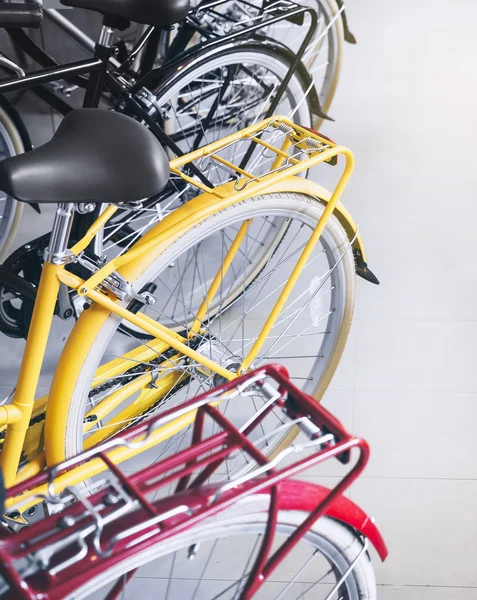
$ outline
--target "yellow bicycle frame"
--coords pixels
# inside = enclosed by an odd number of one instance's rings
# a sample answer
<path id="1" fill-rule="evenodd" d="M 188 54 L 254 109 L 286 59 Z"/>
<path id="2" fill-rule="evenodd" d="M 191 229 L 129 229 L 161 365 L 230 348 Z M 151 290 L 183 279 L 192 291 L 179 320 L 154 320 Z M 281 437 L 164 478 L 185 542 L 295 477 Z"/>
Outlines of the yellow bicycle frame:
<path id="1" fill-rule="evenodd" d="M 203 189 L 204 193 L 178 208 L 152 229 L 126 253 L 113 259 L 85 280 L 65 270 L 64 266 L 45 262 L 41 277 L 16 391 L 11 404 L 0 406 L 0 426 L 6 425 L 6 436 L 0 460 L 6 484 L 10 486 L 38 472 L 47 464 L 51 466 L 64 460 L 64 439 L 58 435 L 56 425 L 65 420 L 68 413 L 71 383 L 61 378 L 62 362 L 69 358 L 62 355 L 55 374 L 55 382 L 47 406 L 44 439 L 46 457 L 42 454 L 33 458 L 21 472 L 17 473 L 32 413 L 44 409 L 46 398 L 34 399 L 61 282 L 91 300 L 99 312 L 112 313 L 140 328 L 155 338 L 153 343 L 165 348 L 174 348 L 178 354 L 189 357 L 207 369 L 229 380 L 237 375 L 192 349 L 187 343 L 187 339 L 143 314 L 129 312 L 113 293 L 98 286 L 115 270 L 131 282 L 137 277 L 145 257 L 149 260 L 159 254 L 165 246 L 203 219 L 235 203 L 260 194 L 282 191 L 305 193 L 327 203 L 322 216 L 319 221 L 255 344 L 242 363 L 240 371 L 246 370 L 259 351 L 315 245 L 319 239 L 331 215 L 336 212 L 354 245 L 364 254 L 355 224 L 340 202 L 340 198 L 353 170 L 354 158 L 349 149 L 331 143 L 313 132 L 302 130 L 284 117 L 273 117 L 180 158 L 171 161 L 171 171 L 189 181 L 180 168 L 187 163 L 205 156 L 212 156 L 227 144 L 253 136 L 267 125 L 284 124 L 327 145 L 327 149 L 309 155 L 302 161 L 293 161 L 284 169 L 276 168 L 281 164 L 290 143 L 286 141 L 281 150 L 275 149 L 277 157 L 271 172 L 252 181 L 237 191 L 232 182 L 210 189 L 190 179 L 193 184 Z M 299 173 L 338 155 L 343 155 L 346 161 L 341 177 L 333 193 L 329 193 L 318 185 L 299 177 Z M 83 251 L 116 210 L 116 206 L 110 206 L 102 213 L 83 238 L 70 249 L 76 255 Z M 94 466 L 88 465 L 62 475 L 61 483 L 63 488 L 91 477 L 96 473 Z M 147 448 L 183 429 L 192 420 L 190 416 L 188 421 L 183 419 L 155 432 L 148 443 Z M 237 250 L 244 232 L 241 227 L 222 268 L 223 272 Z M 114 461 L 120 463 L 138 452 L 122 448 L 114 452 Z M 213 282 L 204 302 L 211 300 L 217 287 L 217 277 Z M 77 335 L 74 340 L 80 348 L 90 348 Z M 153 352 L 149 349 L 141 348 L 134 352 Z M 116 360 L 105 367 L 114 370 Z M 31 497 L 35 497 L 39 490 L 32 490 Z M 194 332 L 199 326 L 198 321 L 193 327 Z"/>

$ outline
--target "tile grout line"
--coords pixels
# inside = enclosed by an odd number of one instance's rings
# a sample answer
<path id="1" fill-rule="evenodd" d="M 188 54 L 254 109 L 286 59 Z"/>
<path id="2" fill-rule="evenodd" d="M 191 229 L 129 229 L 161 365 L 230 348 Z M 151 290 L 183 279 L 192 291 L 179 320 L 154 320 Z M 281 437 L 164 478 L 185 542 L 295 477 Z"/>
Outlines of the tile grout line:
<path id="1" fill-rule="evenodd" d="M 355 420 L 356 398 L 356 391 L 357 377 L 359 349 L 360 333 L 359 322 L 359 318 L 353 323 L 356 329 L 356 334 L 354 353 L 353 387 L 352 390 L 352 405 L 351 426 L 351 430 L 354 434 L 355 430 Z M 359 282 L 357 287 L 358 301 L 358 309 L 359 313 L 361 312 L 360 308 L 361 298 L 361 282 Z M 352 492 L 353 486 L 351 485 L 348 491 L 349 498 L 352 499 Z"/>

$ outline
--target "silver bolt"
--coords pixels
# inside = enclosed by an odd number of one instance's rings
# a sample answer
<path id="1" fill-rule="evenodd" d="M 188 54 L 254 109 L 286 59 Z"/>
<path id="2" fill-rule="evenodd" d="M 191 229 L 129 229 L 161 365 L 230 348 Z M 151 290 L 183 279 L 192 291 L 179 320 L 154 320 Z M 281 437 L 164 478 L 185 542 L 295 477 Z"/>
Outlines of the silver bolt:
<path id="1" fill-rule="evenodd" d="M 63 516 L 59 522 L 60 527 L 71 527 L 75 525 L 75 520 L 73 516 Z"/>
<path id="2" fill-rule="evenodd" d="M 108 493 L 104 498 L 104 503 L 107 505 L 114 505 L 118 503 L 120 499 L 119 496 L 115 495 L 112 493 Z"/>

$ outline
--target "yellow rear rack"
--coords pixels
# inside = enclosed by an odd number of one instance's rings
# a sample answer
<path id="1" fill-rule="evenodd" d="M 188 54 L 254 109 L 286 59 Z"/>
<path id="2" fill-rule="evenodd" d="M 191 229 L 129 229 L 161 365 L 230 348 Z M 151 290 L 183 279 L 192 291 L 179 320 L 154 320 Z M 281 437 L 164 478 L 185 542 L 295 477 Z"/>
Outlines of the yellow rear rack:
<path id="1" fill-rule="evenodd" d="M 313 157 L 315 162 L 334 162 L 336 153 L 331 152 L 337 147 L 335 143 L 313 131 L 295 124 L 286 118 L 278 116 L 270 118 L 217 141 L 177 159 L 171 160 L 171 172 L 201 190 L 215 195 L 220 198 L 224 197 L 216 188 L 206 185 L 197 178 L 190 175 L 187 166 L 193 164 L 202 172 L 213 173 L 215 167 L 217 173 L 222 174 L 221 183 L 224 183 L 223 176 L 224 171 L 229 174 L 229 181 L 234 181 L 234 191 L 240 192 L 253 182 L 262 182 L 266 177 L 287 171 L 286 175 L 294 175 L 308 168 L 306 161 Z M 322 154 L 322 160 L 315 160 Z"/>

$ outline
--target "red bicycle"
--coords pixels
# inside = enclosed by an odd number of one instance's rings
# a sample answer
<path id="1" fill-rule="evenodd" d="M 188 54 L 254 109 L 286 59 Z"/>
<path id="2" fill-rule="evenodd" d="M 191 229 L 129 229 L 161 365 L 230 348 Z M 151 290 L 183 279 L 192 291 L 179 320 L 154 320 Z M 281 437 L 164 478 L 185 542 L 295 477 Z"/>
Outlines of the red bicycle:
<path id="1" fill-rule="evenodd" d="M 290 383 L 285 368 L 267 365 L 175 408 L 142 422 L 106 443 L 10 489 L 7 496 L 17 496 L 42 483 L 48 486 L 43 501 L 62 506 L 62 511 L 12 534 L 6 527 L 0 537 L 0 571 L 3 581 L 0 591 L 1 600 L 87 598 L 100 589 L 107 600 L 144 597 L 144 577 L 155 578 L 154 599 L 206 600 L 320 598 L 328 600 L 372 600 L 377 597 L 374 573 L 367 549 L 370 541 L 383 561 L 387 555 L 386 546 L 372 519 L 342 494 L 364 469 L 370 452 L 366 441 L 350 435 L 329 412 Z M 128 475 L 110 460 L 110 452 L 119 446 L 137 451 L 152 432 L 193 411 L 196 417 L 185 449 L 169 449 L 160 461 Z M 312 466 L 334 458 L 352 467 L 332 490 L 294 478 Z M 109 472 L 97 480 L 56 493 L 55 486 L 64 472 L 80 467 L 89 461 L 101 461 Z M 281 436 L 292 427 L 299 427 L 302 433 L 292 445 L 273 457 L 265 456 L 264 450 L 274 436 Z M 251 420 L 239 422 L 244 402 L 254 402 L 257 396 L 266 400 Z M 272 413 L 281 415 L 279 426 L 270 434 L 266 424 Z"/>

